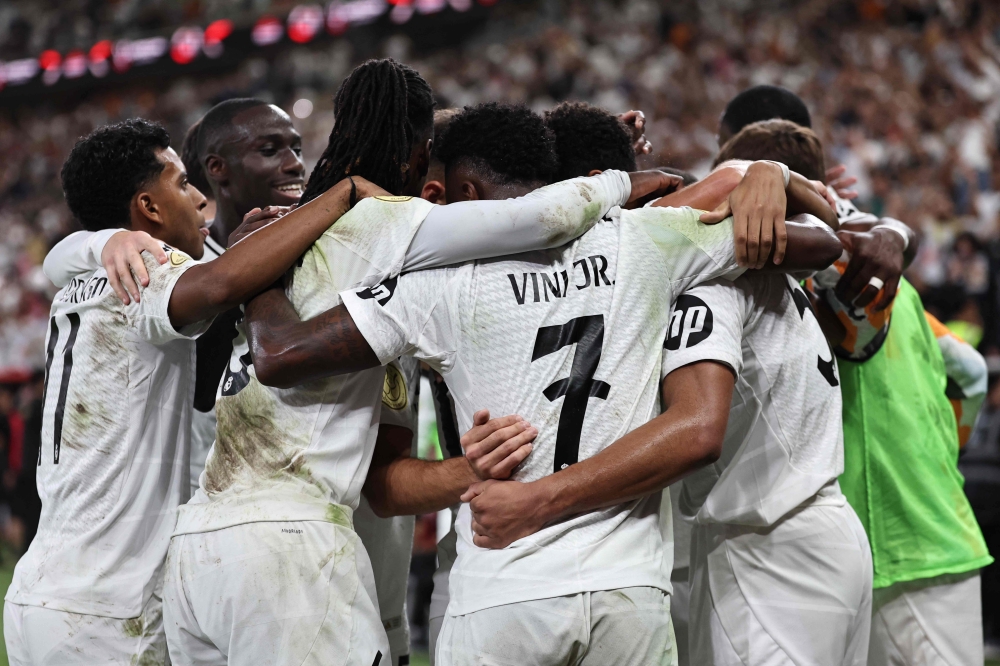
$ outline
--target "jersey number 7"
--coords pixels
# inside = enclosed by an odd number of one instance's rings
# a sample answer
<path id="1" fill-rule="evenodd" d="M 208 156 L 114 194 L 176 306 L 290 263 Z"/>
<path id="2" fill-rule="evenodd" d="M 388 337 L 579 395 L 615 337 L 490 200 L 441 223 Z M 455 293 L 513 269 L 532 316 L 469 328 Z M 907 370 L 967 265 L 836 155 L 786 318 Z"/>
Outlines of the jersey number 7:
<path id="1" fill-rule="evenodd" d="M 584 418 L 590 397 L 606 399 L 610 390 L 610 385 L 603 381 L 593 379 L 600 361 L 603 346 L 604 326 L 603 314 L 577 317 L 562 325 L 541 327 L 537 332 L 531 362 L 575 343 L 577 348 L 571 369 L 570 377 L 559 380 L 549 385 L 543 393 L 550 402 L 564 396 L 558 428 L 553 467 L 553 473 L 577 462 Z"/>

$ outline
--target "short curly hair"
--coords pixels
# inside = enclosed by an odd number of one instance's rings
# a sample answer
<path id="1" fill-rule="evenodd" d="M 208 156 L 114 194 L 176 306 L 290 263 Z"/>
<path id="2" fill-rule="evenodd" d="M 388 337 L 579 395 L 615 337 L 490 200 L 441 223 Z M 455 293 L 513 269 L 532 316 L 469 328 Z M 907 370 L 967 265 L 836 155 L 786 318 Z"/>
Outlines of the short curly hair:
<path id="1" fill-rule="evenodd" d="M 86 230 L 95 231 L 102 229 L 128 227 L 130 223 L 129 209 L 132 198 L 140 188 L 161 173 L 165 165 L 157 156 L 157 150 L 169 148 L 170 137 L 163 125 L 137 118 L 99 128 L 77 142 L 62 166 L 61 177 L 65 199 L 72 213 Z"/>
<path id="2" fill-rule="evenodd" d="M 601 108 L 582 102 L 563 102 L 545 114 L 545 123 L 554 132 L 559 163 L 557 181 L 587 175 L 593 170 L 617 169 L 624 171 L 636 171 L 636 161 L 632 138 L 625 126 L 616 116 Z"/>
<path id="3" fill-rule="evenodd" d="M 438 157 L 448 169 L 461 159 L 470 160 L 483 177 L 498 185 L 548 183 L 554 182 L 558 167 L 558 159 L 555 152 L 555 138 L 541 117 L 525 106 L 488 102 L 465 108 L 451 119 L 441 136 L 436 151 Z"/>

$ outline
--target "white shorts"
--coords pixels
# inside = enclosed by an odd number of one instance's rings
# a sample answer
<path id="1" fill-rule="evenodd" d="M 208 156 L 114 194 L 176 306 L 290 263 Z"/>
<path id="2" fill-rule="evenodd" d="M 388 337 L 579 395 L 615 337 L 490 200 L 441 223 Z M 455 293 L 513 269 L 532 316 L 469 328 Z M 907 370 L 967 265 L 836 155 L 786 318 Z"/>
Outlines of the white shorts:
<path id="1" fill-rule="evenodd" d="M 175 665 L 284 666 L 319 664 L 324 666 L 388 664 L 389 646 L 379 613 L 370 563 L 358 536 L 349 528 L 321 521 L 249 523 L 215 531 L 173 536 L 168 553 L 164 595 L 164 620 L 170 654 Z"/>
<path id="2" fill-rule="evenodd" d="M 65 666 L 102 664 L 128 666 L 147 666 L 169 664 L 163 627 L 162 600 L 157 589 L 138 618 L 120 619 L 75 613 L 5 602 L 3 616 L 3 629 L 10 666 Z"/>
<path id="3" fill-rule="evenodd" d="M 785 665 L 864 666 L 867 658 L 872 600 L 872 561 L 868 540 L 858 517 L 840 494 L 799 508 L 768 529 L 722 524 L 696 525 L 692 533 L 690 623 L 691 664 L 731 666 Z"/>
<path id="4" fill-rule="evenodd" d="M 871 641 L 868 654 L 869 666 L 963 666 L 967 664 L 983 664 L 984 650 L 980 580 L 979 570 L 963 574 L 954 574 L 894 584 L 874 591 Z"/>
<path id="5" fill-rule="evenodd" d="M 670 596 L 661 590 L 649 586 L 607 591 L 590 592 L 492 607 L 462 616 L 446 615 L 438 642 L 435 662 L 438 666 L 507 665 L 543 664 L 547 666 L 599 666 L 625 664 L 666 664 L 676 666 L 673 631 L 670 619 Z"/>

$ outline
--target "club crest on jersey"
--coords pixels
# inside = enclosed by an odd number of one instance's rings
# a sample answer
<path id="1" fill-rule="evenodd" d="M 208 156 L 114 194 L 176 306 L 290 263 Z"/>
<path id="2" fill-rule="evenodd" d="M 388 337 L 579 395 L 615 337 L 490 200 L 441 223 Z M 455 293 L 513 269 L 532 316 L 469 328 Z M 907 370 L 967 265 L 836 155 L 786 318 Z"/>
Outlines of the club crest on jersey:
<path id="1" fill-rule="evenodd" d="M 185 254 L 176 251 L 172 251 L 169 253 L 170 265 L 176 267 L 182 265 L 188 261 L 189 257 Z"/>
<path id="2" fill-rule="evenodd" d="M 379 305 L 385 305 L 391 298 L 394 292 L 398 279 L 394 277 L 371 287 L 357 292 L 358 297 L 362 299 L 375 299 Z"/>
<path id="3" fill-rule="evenodd" d="M 405 380 L 401 372 L 393 364 L 386 366 L 386 371 L 383 388 L 382 401 L 384 405 L 396 411 L 401 410 L 407 406 L 407 392 Z"/>
<path id="4" fill-rule="evenodd" d="M 693 346 L 708 338 L 713 329 L 713 315 L 711 310 L 702 299 L 684 293 L 678 299 L 671 317 L 664 348 L 670 351 L 675 351 Z"/>

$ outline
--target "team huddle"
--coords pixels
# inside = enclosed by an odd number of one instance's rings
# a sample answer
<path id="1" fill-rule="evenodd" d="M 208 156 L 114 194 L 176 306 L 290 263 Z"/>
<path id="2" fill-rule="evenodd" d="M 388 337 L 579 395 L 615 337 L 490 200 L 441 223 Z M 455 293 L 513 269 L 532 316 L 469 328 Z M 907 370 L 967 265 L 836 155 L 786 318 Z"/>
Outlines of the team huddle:
<path id="1" fill-rule="evenodd" d="M 55 246 L 44 271 L 58 287 L 48 330 L 42 447 L 37 466 L 42 522 L 5 598 L 4 631 L 11 664 L 408 664 L 410 640 L 405 605 L 415 515 L 451 508 L 454 522 L 440 546 L 430 616 L 432 658 L 436 664 L 890 664 L 896 632 L 882 617 L 872 588 L 881 571 L 868 516 L 847 490 L 845 434 L 856 379 L 839 360 L 874 367 L 910 288 L 899 277 L 917 249 L 907 225 L 861 213 L 827 181 L 821 144 L 808 127 L 760 96 L 734 100 L 722 121 L 718 165 L 700 182 L 684 172 L 636 170 L 636 153 L 647 151 L 640 113 L 617 116 L 585 104 L 561 104 L 543 117 L 524 107 L 493 103 L 436 112 L 431 88 L 413 69 L 390 60 L 371 60 L 356 68 L 337 91 L 330 142 L 306 181 L 300 138 L 281 109 L 255 99 L 228 100 L 212 108 L 187 134 L 179 156 L 162 126 L 139 118 L 101 128 L 79 141 L 62 167 L 65 200 L 84 229 Z M 923 410 L 953 440 L 972 423 L 985 392 L 985 368 L 972 348 L 939 331 L 925 374 L 940 371 L 940 393 Z M 417 396 L 422 373 L 430 378 L 444 461 L 416 458 Z M 940 574 L 970 574 L 991 560 L 974 524 L 953 529 L 972 554 Z M 215 222 L 205 222 L 205 191 L 215 202 Z"/>

